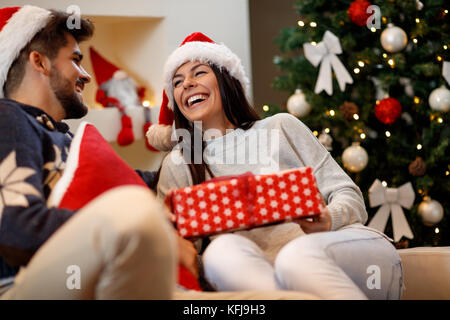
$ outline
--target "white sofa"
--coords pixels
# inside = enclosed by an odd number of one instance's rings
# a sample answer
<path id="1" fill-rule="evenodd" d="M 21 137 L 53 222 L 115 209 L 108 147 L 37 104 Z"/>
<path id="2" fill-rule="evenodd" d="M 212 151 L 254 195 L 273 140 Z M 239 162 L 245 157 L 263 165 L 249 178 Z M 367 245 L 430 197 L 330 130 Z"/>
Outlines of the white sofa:
<path id="1" fill-rule="evenodd" d="M 404 289 L 403 291 L 402 300 L 445 300 L 450 299 L 450 247 L 415 247 L 417 248 L 399 249 L 398 252 L 402 260 Z M 229 299 L 236 300 L 302 300 L 319 299 L 316 296 L 301 292 L 285 291 L 263 292 L 248 291 L 236 292 L 207 292 L 201 293 L 200 292 L 179 292 L 175 294 L 174 298 L 178 300 L 195 300 L 199 299 L 204 300 L 225 300 Z"/>
<path id="2" fill-rule="evenodd" d="M 402 260 L 403 270 L 404 289 L 402 298 L 403 300 L 428 299 L 440 300 L 445 299 L 450 299 L 450 247 L 415 247 L 417 248 L 399 249 L 398 252 Z"/>

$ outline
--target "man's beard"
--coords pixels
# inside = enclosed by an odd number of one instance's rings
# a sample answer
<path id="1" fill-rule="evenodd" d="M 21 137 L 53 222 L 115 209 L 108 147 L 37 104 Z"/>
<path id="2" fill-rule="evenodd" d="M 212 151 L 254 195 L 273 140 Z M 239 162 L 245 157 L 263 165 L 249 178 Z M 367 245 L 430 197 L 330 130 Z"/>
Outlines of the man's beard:
<path id="1" fill-rule="evenodd" d="M 61 104 L 66 114 L 65 119 L 77 119 L 85 116 L 88 110 L 87 106 L 81 101 L 77 94 L 74 90 L 69 80 L 63 77 L 59 71 L 54 67 L 52 72 L 50 76 L 50 85 L 58 100 Z"/>

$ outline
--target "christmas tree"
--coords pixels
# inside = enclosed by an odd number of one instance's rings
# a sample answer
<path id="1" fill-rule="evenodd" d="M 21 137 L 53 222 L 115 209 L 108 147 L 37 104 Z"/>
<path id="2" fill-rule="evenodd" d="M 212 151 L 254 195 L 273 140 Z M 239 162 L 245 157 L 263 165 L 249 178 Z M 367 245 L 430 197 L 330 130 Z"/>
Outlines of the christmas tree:
<path id="1" fill-rule="evenodd" d="M 298 0 L 293 7 L 298 13 L 298 20 L 293 22 L 291 27 L 282 30 L 276 40 L 281 53 L 273 59 L 282 74 L 272 82 L 275 89 L 285 91 L 292 95 L 286 104 L 264 106 L 265 117 L 286 110 L 300 118 L 314 133 L 338 162 L 349 174 L 363 192 L 370 222 L 382 205 L 370 198 L 375 191 L 384 193 L 385 202 L 392 218 L 377 217 L 382 223 L 387 220 L 384 232 L 393 238 L 397 229 L 396 247 L 404 247 L 450 245 L 450 167 L 448 113 L 450 107 L 449 74 L 450 48 L 449 4 L 443 0 L 418 0 L 357 1 Z M 398 202 L 399 195 L 404 198 L 400 203 L 402 213 L 389 204 Z M 412 234 L 398 232 L 402 229 L 410 229 Z M 400 225 L 404 214 L 407 227 Z M 383 187 L 373 185 L 377 178 Z"/>

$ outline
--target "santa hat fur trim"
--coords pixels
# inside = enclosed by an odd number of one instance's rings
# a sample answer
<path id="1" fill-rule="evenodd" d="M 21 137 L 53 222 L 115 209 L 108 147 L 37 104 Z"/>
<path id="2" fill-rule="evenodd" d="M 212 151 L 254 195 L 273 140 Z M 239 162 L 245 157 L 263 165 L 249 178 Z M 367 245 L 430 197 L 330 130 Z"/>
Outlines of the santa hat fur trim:
<path id="1" fill-rule="evenodd" d="M 19 55 L 22 49 L 32 40 L 34 36 L 46 26 L 51 17 L 51 12 L 48 10 L 33 6 L 27 5 L 23 7 L 13 8 L 4 8 L 0 9 L 0 19 L 7 19 L 7 21 L 0 21 L 0 25 L 4 24 L 3 28 L 0 28 L 0 98 L 4 98 L 3 88 L 10 68 Z M 9 18 L 8 15 L 12 10 L 14 12 Z"/>
<path id="2" fill-rule="evenodd" d="M 196 61 L 213 64 L 221 69 L 224 68 L 235 78 L 240 82 L 248 99 L 249 89 L 249 80 L 244 71 L 240 58 L 227 47 L 223 44 L 204 41 L 193 41 L 185 43 L 176 49 L 169 57 L 164 68 L 164 88 L 167 94 L 169 101 L 168 107 L 173 110 L 172 101 L 173 103 L 173 96 L 172 79 L 176 71 L 180 66 L 189 61 Z M 196 33 L 206 38 L 208 38 L 200 33 Z"/>

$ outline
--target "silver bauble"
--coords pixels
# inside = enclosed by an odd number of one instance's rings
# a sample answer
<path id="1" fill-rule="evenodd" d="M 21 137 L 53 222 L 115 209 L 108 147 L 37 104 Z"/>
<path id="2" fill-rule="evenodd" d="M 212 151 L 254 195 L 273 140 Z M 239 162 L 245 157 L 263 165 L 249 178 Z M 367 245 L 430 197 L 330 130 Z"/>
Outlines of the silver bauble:
<path id="1" fill-rule="evenodd" d="M 407 44 L 407 35 L 404 30 L 389 23 L 388 26 L 381 34 L 380 38 L 382 47 L 388 52 L 393 53 L 399 52 L 405 48 Z"/>
<path id="2" fill-rule="evenodd" d="M 297 117 L 301 118 L 306 116 L 310 113 L 311 109 L 311 105 L 307 102 L 304 94 L 300 89 L 296 89 L 294 95 L 290 96 L 287 102 L 287 106 L 288 112 Z"/>
<path id="3" fill-rule="evenodd" d="M 344 151 L 342 155 L 342 160 L 345 168 L 352 172 L 359 172 L 363 170 L 366 166 L 368 162 L 368 155 L 365 149 L 360 146 L 358 142 L 353 142 L 351 146 L 347 147 Z"/>
<path id="4" fill-rule="evenodd" d="M 429 101 L 428 101 L 430 106 L 432 110 L 443 112 L 447 112 L 450 108 L 450 90 L 448 90 L 445 86 L 441 86 L 441 87 L 434 89 L 431 93 L 429 97 Z"/>
<path id="5" fill-rule="evenodd" d="M 427 226 L 431 226 L 435 225 L 441 221 L 444 215 L 444 211 L 442 206 L 437 200 L 433 200 L 429 197 L 425 197 L 423 201 L 419 205 L 418 212 L 421 217 L 423 223 Z"/>
<path id="6" fill-rule="evenodd" d="M 330 135 L 325 132 L 323 132 L 319 135 L 318 139 L 321 144 L 327 149 L 325 150 L 332 151 L 332 145 L 333 139 Z"/>

